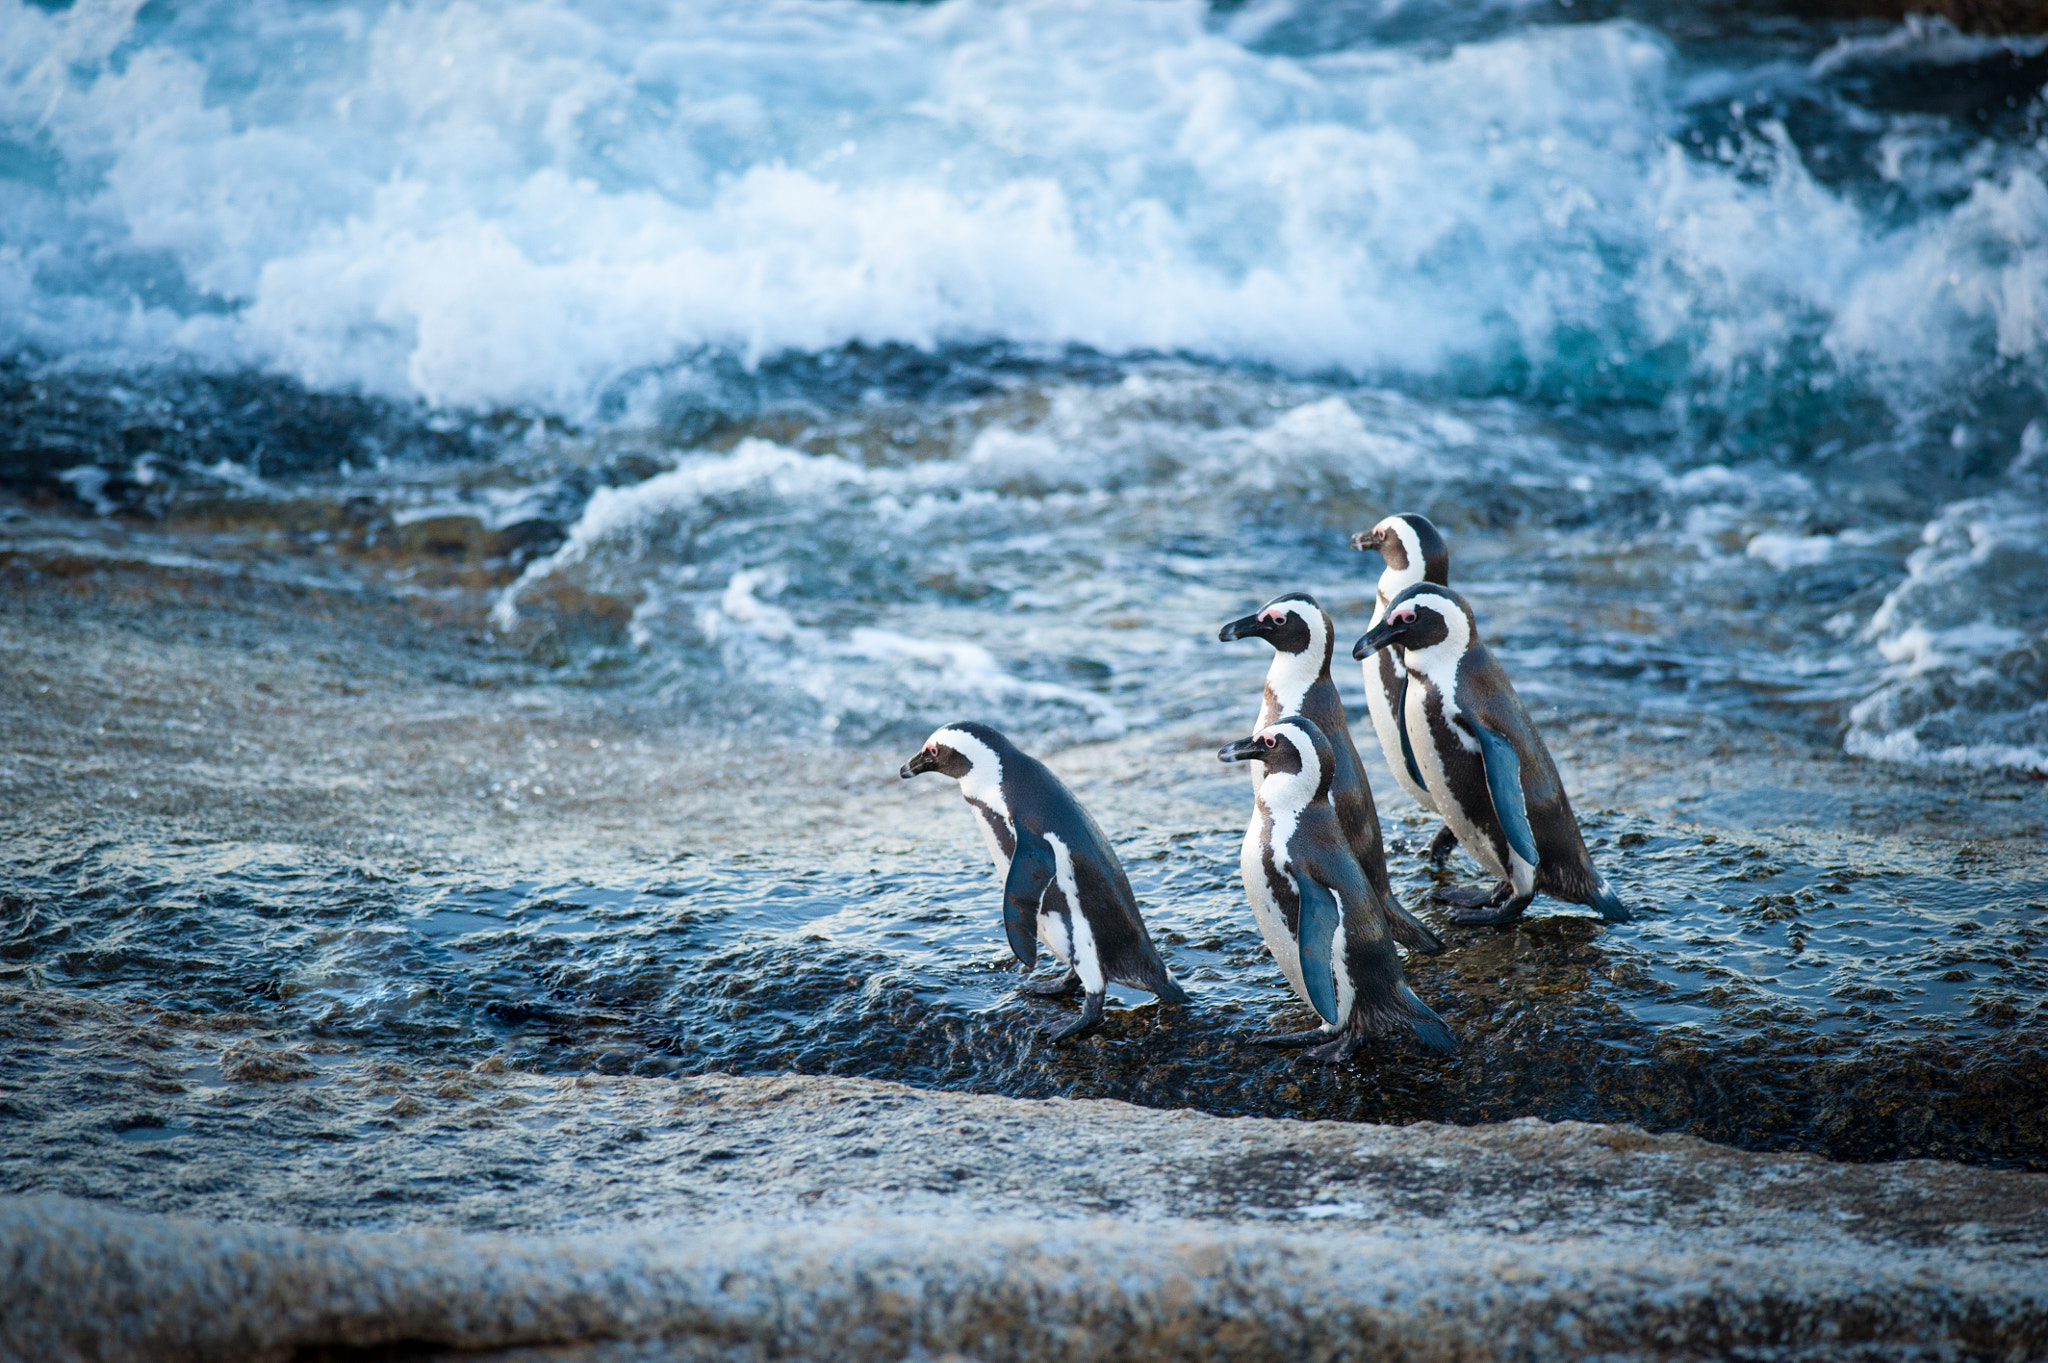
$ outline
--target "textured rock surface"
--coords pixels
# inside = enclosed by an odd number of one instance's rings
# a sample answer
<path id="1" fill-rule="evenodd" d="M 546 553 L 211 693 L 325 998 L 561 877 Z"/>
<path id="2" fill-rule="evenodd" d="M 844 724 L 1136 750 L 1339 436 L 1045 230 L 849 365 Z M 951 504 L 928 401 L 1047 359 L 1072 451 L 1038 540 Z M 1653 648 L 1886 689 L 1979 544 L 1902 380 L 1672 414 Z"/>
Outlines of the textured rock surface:
<path id="1" fill-rule="evenodd" d="M 1857 1166 L 1732 1151 L 1688 1138 L 1578 1123 L 1399 1128 L 1210 1117 L 1100 1102 L 1022 1101 L 821 1078 L 551 1081 L 519 1075 L 476 1076 L 537 1126 L 581 1122 L 637 1149 L 578 1195 L 590 1214 L 569 1233 L 512 1236 L 423 1228 L 332 1233 L 152 1217 L 49 1196 L 0 1203 L 0 1348 L 21 1359 L 289 1358 L 299 1349 L 396 1343 L 474 1348 L 658 1339 L 623 1356 L 897 1358 L 920 1352 L 984 1358 L 1519 1358 L 1579 1352 L 1683 1358 L 1751 1348 L 1757 1357 L 2038 1357 L 2048 1350 L 2048 1178 L 1932 1163 Z M 306 1163 L 286 1172 L 316 1209 L 322 1177 L 343 1182 L 361 1172 Z M 412 1221 L 397 1190 L 389 1223 Z"/>

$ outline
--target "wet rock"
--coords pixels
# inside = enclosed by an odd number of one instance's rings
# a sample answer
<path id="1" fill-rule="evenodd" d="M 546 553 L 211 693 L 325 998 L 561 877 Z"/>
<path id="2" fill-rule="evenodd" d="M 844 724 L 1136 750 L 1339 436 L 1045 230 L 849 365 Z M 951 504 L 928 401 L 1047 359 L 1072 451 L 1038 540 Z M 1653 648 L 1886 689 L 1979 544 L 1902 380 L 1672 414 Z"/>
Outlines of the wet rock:
<path id="1" fill-rule="evenodd" d="M 305 1055 L 297 1050 L 265 1047 L 249 1042 L 238 1042 L 223 1052 L 220 1063 L 222 1075 L 230 1081 L 241 1083 L 283 1083 L 307 1078 L 317 1074 L 317 1069 Z"/>
<path id="2" fill-rule="evenodd" d="M 1578 1354 L 1870 1358 L 1914 1347 L 1935 1355 L 2033 1357 L 2048 1345 L 2048 1178 L 1929 1163 L 1846 1167 L 1810 1157 L 1761 1156 L 1624 1127 L 1526 1121 L 1475 1129 L 1220 1119 L 1113 1104 L 946 1095 L 857 1081 L 785 1078 L 555 1083 L 515 1078 L 538 1102 L 614 1134 L 615 1158 L 662 1171 L 634 1190 L 631 1224 L 613 1214 L 563 1235 L 466 1235 L 443 1229 L 340 1235 L 152 1217 L 45 1196 L 0 1202 L 0 1352 L 31 1358 L 290 1358 L 295 1350 L 403 1342 L 467 1348 L 663 1339 L 661 1356 L 898 1357 L 1292 1359 L 1366 1355 L 1458 1359 Z M 389 1212 L 419 1200 L 387 1172 L 375 1193 Z"/>

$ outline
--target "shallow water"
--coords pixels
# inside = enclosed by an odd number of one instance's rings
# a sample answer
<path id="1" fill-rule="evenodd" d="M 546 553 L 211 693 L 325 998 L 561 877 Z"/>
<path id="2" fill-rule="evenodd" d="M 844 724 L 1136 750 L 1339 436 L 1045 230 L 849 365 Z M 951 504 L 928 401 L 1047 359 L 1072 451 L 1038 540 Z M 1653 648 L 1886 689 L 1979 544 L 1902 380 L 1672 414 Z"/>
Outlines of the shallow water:
<path id="1" fill-rule="evenodd" d="M 1753 25 L 1710 9 L 1584 20 L 1545 8 L 808 4 L 597 13 L 551 2 L 490 25 L 462 7 L 45 9 L 0 1 L 1 538 L 13 745 L 0 940 L 10 978 L 409 1062 L 631 1072 L 803 1069 L 992 1091 L 1387 1120 L 1586 1116 L 1859 1157 L 1931 1154 L 2043 1167 L 2048 696 L 2047 166 L 2039 41 L 1967 39 L 1941 27 Z M 1557 908 L 1408 969 L 1467 1045 L 1453 1061 L 1380 1054 L 1327 1074 L 1245 1044 L 1288 1005 L 1235 886 L 1245 783 L 1212 757 L 1255 709 L 1263 644 L 1218 645 L 1215 627 L 1285 589 L 1313 589 L 1350 639 L 1365 629 L 1377 565 L 1347 538 L 1393 509 L 1426 511 L 1451 537 L 1454 575 L 1556 751 L 1600 863 L 1646 919 L 1614 929 Z M 1201 1001 L 1179 1017 L 1124 995 L 1103 1039 L 1055 1054 L 1033 1038 L 1072 1006 L 1018 1000 L 979 846 L 946 782 L 894 783 L 894 765 L 938 722 L 981 715 L 1054 760 L 1115 838 L 1166 953 Z M 1426 908 L 1429 828 L 1371 758 L 1404 899 Z M 63 1088 L 60 1060 L 17 1058 L 22 1083 Z"/>

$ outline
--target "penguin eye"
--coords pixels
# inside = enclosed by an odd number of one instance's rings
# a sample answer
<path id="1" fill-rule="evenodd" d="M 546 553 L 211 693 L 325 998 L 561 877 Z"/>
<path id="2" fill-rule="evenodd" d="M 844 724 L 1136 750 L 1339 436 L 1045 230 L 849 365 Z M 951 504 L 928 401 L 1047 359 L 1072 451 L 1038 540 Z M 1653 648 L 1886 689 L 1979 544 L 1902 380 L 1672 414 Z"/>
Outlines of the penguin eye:
<path id="1" fill-rule="evenodd" d="M 1412 624 L 1415 619 L 1415 613 L 1412 608 L 1405 608 L 1395 614 L 1395 622 L 1404 625 Z"/>
<path id="2" fill-rule="evenodd" d="M 1271 749 L 1277 747 L 1278 740 L 1276 736 L 1268 735 L 1261 740 L 1264 747 Z"/>

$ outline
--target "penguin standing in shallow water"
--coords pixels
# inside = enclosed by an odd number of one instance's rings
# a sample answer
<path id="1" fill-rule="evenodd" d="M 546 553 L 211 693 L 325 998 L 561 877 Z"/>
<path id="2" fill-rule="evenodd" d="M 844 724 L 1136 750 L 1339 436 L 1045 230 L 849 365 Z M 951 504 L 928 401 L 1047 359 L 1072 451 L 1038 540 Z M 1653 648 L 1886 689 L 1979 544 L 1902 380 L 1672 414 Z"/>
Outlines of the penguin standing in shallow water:
<path id="1" fill-rule="evenodd" d="M 1538 892 L 1596 908 L 1608 921 L 1629 921 L 1633 916 L 1591 864 L 1579 827 L 1549 754 L 1498 662 L 1480 640 L 1469 604 L 1448 588 L 1425 583 L 1408 588 L 1393 600 L 1382 622 L 1356 644 L 1353 655 L 1361 660 L 1377 649 L 1399 648 L 1408 676 L 1402 724 L 1420 774 L 1446 820 L 1468 852 L 1501 881 L 1490 897 L 1450 909 L 1452 921 L 1475 925 L 1508 923 L 1518 919 Z"/>
<path id="2" fill-rule="evenodd" d="M 1260 1037 L 1263 1044 L 1315 1047 L 1311 1057 L 1334 1062 L 1348 1058 L 1368 1037 L 1411 1034 L 1429 1051 L 1450 1052 L 1457 1044 L 1446 1026 L 1407 986 L 1394 945 L 1386 906 L 1367 879 L 1329 802 L 1334 768 L 1331 745 L 1310 719 L 1286 717 L 1219 751 L 1221 761 L 1257 761 L 1262 767 L 1253 817 L 1241 851 L 1241 875 L 1261 934 L 1294 991 L 1314 1008 L 1326 1025 L 1316 1031 Z"/>
<path id="3" fill-rule="evenodd" d="M 1418 513 L 1401 513 L 1384 518 L 1370 530 L 1355 534 L 1350 541 L 1354 550 L 1379 552 L 1386 564 L 1379 578 L 1371 627 L 1380 624 L 1392 600 L 1409 587 L 1425 582 L 1440 586 L 1448 586 L 1448 547 L 1432 522 Z M 1362 660 L 1368 708 L 1386 761 L 1398 784 L 1423 808 L 1438 813 L 1435 799 L 1424 785 L 1400 723 L 1408 674 L 1396 651 L 1388 648 Z M 1446 824 L 1439 829 L 1428 849 L 1427 861 L 1439 866 L 1457 844 L 1456 833 Z"/>
<path id="4" fill-rule="evenodd" d="M 1266 677 L 1262 703 L 1255 729 L 1263 730 L 1285 716 L 1301 715 L 1312 721 L 1327 742 L 1334 765 L 1329 799 L 1346 838 L 1363 871 L 1391 917 L 1394 938 L 1413 952 L 1432 953 L 1443 950 L 1443 942 L 1402 906 L 1392 892 L 1386 863 L 1381 829 L 1372 793 L 1349 731 L 1342 699 L 1330 675 L 1335 629 L 1327 612 L 1307 593 L 1295 592 L 1273 599 L 1257 613 L 1222 625 L 1218 637 L 1225 642 L 1251 637 L 1265 638 L 1276 650 Z"/>
<path id="5" fill-rule="evenodd" d="M 974 813 L 998 872 L 1004 875 L 1004 924 L 1011 950 L 1028 969 L 1036 963 L 1040 940 L 1069 968 L 1057 982 L 1021 984 L 1022 992 L 1043 997 L 1067 995 L 1078 985 L 1085 995 L 1081 1018 L 1048 1037 L 1055 1043 L 1092 1032 L 1101 1022 L 1107 981 L 1150 991 L 1165 1003 L 1184 1004 L 1189 998 L 1165 966 L 1147 932 L 1126 875 L 1106 836 L 1058 778 L 989 725 L 960 721 L 938 729 L 899 771 L 903 780 L 931 770 L 954 778 Z"/>

